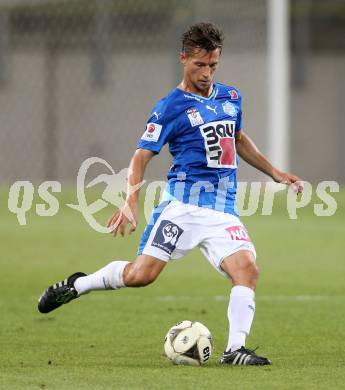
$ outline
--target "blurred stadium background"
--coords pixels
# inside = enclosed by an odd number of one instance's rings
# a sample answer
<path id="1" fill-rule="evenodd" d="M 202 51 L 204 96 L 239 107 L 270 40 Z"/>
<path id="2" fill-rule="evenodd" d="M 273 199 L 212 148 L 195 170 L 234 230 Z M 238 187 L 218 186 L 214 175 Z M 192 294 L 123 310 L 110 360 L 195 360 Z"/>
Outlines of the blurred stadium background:
<path id="1" fill-rule="evenodd" d="M 145 289 L 93 294 L 46 316 L 37 312 L 37 299 L 43 288 L 75 271 L 93 272 L 113 259 L 134 259 L 145 221 L 141 210 L 138 229 L 130 238 L 113 240 L 109 235 L 95 233 L 74 210 L 63 206 L 53 219 L 39 217 L 34 206 L 42 202 L 36 190 L 26 227 L 20 226 L 15 215 L 8 211 L 8 186 L 18 180 L 30 180 L 36 184 L 48 179 L 64 182 L 62 194 L 57 194 L 60 204 L 75 203 L 75 185 L 78 168 L 87 157 L 96 156 L 106 159 L 117 172 L 127 166 L 152 106 L 181 80 L 181 68 L 178 62 L 179 36 L 189 23 L 202 20 L 214 21 L 225 31 L 226 40 L 217 80 L 240 87 L 244 97 L 244 127 L 263 151 L 271 156 L 271 135 L 274 129 L 279 135 L 289 128 L 288 140 L 278 150 L 292 170 L 308 181 L 333 180 L 345 184 L 345 0 L 0 0 L 0 336 L 0 389 L 87 389 L 165 389 L 244 389 L 269 390 L 344 389 L 345 337 L 344 236 L 345 191 L 333 194 L 338 204 L 338 211 L 330 218 L 315 217 L 313 204 L 321 201 L 314 196 L 310 205 L 298 211 L 299 219 L 289 219 L 282 196 L 270 217 L 258 214 L 243 219 L 257 248 L 261 279 L 257 294 L 257 311 L 248 347 L 260 346 L 259 353 L 270 357 L 274 363 L 268 370 L 227 369 L 216 362 L 226 342 L 229 282 L 213 271 L 196 249 L 182 261 L 169 265 L 157 282 Z M 212 330 L 216 349 L 206 370 L 172 366 L 162 354 L 163 338 L 171 324 L 187 318 L 200 320 Z M 290 74 L 273 86 L 271 41 L 285 38 L 272 33 L 272 22 L 281 33 L 285 28 L 272 14 L 272 5 L 289 4 L 285 42 L 291 50 L 280 52 L 282 66 L 290 65 Z M 148 178 L 163 180 L 170 163 L 169 151 L 165 150 L 149 165 Z M 269 111 L 276 102 L 288 113 L 273 130 Z M 240 180 L 263 180 L 257 171 L 241 164 Z M 96 216 L 104 222 L 114 212 L 114 205 L 109 205 Z M 283 99 L 290 94 L 290 104 L 272 100 L 272 90 Z"/>
<path id="2" fill-rule="evenodd" d="M 37 183 L 47 179 L 73 183 L 82 160 L 91 156 L 103 157 L 117 170 L 126 167 L 153 104 L 181 80 L 181 71 L 177 55 L 180 48 L 179 37 L 188 24 L 202 20 L 215 22 L 224 30 L 226 38 L 222 61 L 216 80 L 238 86 L 244 95 L 244 127 L 264 152 L 269 153 L 268 121 L 270 79 L 268 61 L 269 0 L 168 0 L 0 0 L 0 185 L 10 184 L 16 180 L 31 180 Z M 345 146 L 345 2 L 341 0 L 291 0 L 289 12 L 290 44 L 290 111 L 289 153 L 290 169 L 309 181 L 332 180 L 344 182 Z M 171 160 L 166 150 L 159 161 L 155 161 L 149 171 L 149 177 L 163 179 Z M 255 171 L 243 165 L 239 179 L 256 179 L 260 177 Z"/>

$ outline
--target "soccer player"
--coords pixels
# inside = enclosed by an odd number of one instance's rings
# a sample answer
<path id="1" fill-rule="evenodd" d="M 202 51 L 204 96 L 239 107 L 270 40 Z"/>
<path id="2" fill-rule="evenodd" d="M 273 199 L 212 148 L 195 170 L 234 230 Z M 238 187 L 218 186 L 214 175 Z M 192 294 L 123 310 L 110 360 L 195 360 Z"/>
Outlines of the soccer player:
<path id="1" fill-rule="evenodd" d="M 270 359 L 259 356 L 245 346 L 246 337 L 249 335 L 255 311 L 255 292 L 258 276 L 255 248 L 237 214 L 235 204 L 237 181 L 238 155 L 249 164 L 271 177 L 274 181 L 294 186 L 297 193 L 303 191 L 303 184 L 297 176 L 278 170 L 268 161 L 242 129 L 241 95 L 239 89 L 212 81 L 221 57 L 223 39 L 222 32 L 211 23 L 199 23 L 191 26 L 182 36 L 182 48 L 179 58 L 183 68 L 183 81 L 155 105 L 148 120 L 145 131 L 130 162 L 126 204 L 111 217 L 108 224 L 115 237 L 119 231 L 123 237 L 129 224 L 129 234 L 136 229 L 139 189 L 133 190 L 142 182 L 147 164 L 167 142 L 174 162 L 168 173 L 166 191 L 161 203 L 153 212 L 149 223 L 145 229 L 140 242 L 137 259 L 132 262 L 118 260 L 89 275 L 79 272 L 47 288 L 39 299 L 38 308 L 40 312 L 47 313 L 93 290 L 115 290 L 127 287 L 143 287 L 153 282 L 170 260 L 179 258 L 197 246 L 216 270 L 230 279 L 233 283 L 228 307 L 229 333 L 228 343 L 220 360 L 221 364 L 244 365 L 271 365 Z"/>

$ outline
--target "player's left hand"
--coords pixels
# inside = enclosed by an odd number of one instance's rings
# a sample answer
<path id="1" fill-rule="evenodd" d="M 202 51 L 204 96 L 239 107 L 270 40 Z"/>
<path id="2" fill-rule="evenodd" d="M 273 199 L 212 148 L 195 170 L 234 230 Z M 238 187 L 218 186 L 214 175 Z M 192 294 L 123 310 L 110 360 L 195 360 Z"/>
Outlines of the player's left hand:
<path id="1" fill-rule="evenodd" d="M 296 193 L 302 193 L 304 189 L 304 184 L 302 179 L 295 175 L 294 174 L 282 172 L 277 170 L 272 177 L 274 181 L 291 186 Z"/>

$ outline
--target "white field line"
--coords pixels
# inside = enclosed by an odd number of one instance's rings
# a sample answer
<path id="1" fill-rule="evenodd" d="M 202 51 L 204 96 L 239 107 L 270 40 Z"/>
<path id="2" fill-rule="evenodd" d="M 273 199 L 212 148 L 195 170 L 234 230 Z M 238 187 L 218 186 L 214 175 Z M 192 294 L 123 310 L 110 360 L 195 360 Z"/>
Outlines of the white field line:
<path id="1" fill-rule="evenodd" d="M 124 295 L 118 292 L 114 292 L 115 299 L 122 301 L 135 301 L 139 302 L 142 300 L 151 300 L 161 302 L 192 302 L 209 300 L 210 299 L 216 302 L 228 302 L 229 299 L 229 295 L 202 296 L 191 296 L 185 295 L 181 296 L 177 295 L 161 295 L 153 296 L 139 295 L 135 294 L 130 296 Z M 255 300 L 257 301 L 274 303 L 277 302 L 306 302 L 335 301 L 345 301 L 345 295 L 256 295 Z M 88 299 L 95 301 L 103 301 L 105 298 L 105 294 L 100 294 L 96 292 L 88 296 Z"/>
<path id="2" fill-rule="evenodd" d="M 298 301 L 302 302 L 307 301 L 307 302 L 314 301 L 330 300 L 339 299 L 345 299 L 345 296 L 337 295 L 335 296 L 327 295 L 270 295 L 257 295 L 255 299 L 259 301 L 267 301 L 272 302 L 279 301 Z M 188 296 L 173 296 L 167 295 L 165 296 L 156 296 L 155 299 L 161 301 L 174 301 L 197 300 L 202 300 L 206 297 Z M 212 297 L 214 301 L 228 301 L 230 296 L 221 295 L 217 295 Z"/>

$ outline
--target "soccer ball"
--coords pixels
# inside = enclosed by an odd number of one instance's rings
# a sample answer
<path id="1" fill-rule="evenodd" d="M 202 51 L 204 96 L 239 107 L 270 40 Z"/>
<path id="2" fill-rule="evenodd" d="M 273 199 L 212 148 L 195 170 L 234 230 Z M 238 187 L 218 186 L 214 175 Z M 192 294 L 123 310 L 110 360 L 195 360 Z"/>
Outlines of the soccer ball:
<path id="1" fill-rule="evenodd" d="M 212 353 L 213 347 L 212 335 L 206 326 L 199 322 L 195 321 L 184 320 L 170 328 L 165 338 L 164 346 L 165 354 L 174 364 L 178 364 L 198 366 L 206 363 L 209 359 Z"/>

